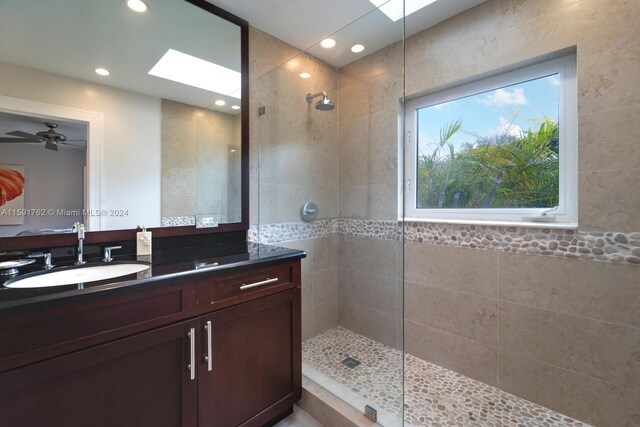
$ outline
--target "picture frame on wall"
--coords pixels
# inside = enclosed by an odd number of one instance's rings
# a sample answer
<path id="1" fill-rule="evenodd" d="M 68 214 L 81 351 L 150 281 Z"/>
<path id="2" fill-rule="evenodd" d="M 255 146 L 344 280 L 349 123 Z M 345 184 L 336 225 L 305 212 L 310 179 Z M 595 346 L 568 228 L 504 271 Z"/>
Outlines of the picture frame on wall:
<path id="1" fill-rule="evenodd" d="M 0 225 L 22 225 L 24 222 L 24 216 L 21 212 L 24 208 L 25 170 L 25 165 L 14 165 L 0 164 Z"/>

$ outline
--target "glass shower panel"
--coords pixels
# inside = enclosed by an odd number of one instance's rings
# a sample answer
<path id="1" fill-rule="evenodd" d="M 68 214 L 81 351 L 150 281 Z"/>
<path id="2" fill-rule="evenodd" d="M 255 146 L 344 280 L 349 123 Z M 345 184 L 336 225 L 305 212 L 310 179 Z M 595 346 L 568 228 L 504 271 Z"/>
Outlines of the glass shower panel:
<path id="1" fill-rule="evenodd" d="M 330 36 L 336 43 L 334 48 L 324 48 L 318 43 L 258 77 L 257 92 L 259 141 L 253 144 L 259 155 L 259 224 L 254 237 L 262 242 L 305 250 L 308 256 L 302 266 L 303 369 L 305 381 L 315 383 L 362 413 L 375 414 L 378 423 L 384 426 L 402 426 L 403 419 L 403 256 L 399 166 L 401 159 L 403 72 L 403 21 L 394 22 L 379 10 L 375 10 Z M 317 218 L 306 222 L 301 215 L 307 202 L 317 205 Z M 350 49 L 357 44 L 364 45 L 364 51 L 355 53 Z"/>
<path id="2" fill-rule="evenodd" d="M 406 170 L 414 169 L 405 186 L 407 205 L 420 220 L 407 220 L 405 227 L 405 425 L 637 426 L 640 412 L 640 372 L 638 360 L 638 322 L 631 317 L 639 311 L 640 291 L 637 285 L 640 269 L 627 263 L 631 230 L 640 229 L 635 211 L 616 198 L 621 181 L 605 179 L 605 173 L 619 178 L 631 152 L 619 135 L 629 135 L 623 123 L 634 123 L 630 101 L 621 96 L 633 87 L 631 75 L 620 71 L 637 65 L 637 41 L 631 36 L 640 24 L 637 5 L 628 2 L 613 8 L 592 1 L 551 2 L 542 10 L 538 1 L 433 2 L 425 8 L 434 16 L 447 5 L 450 9 L 435 22 L 413 14 L 406 17 L 405 65 L 406 125 Z M 579 179 L 580 189 L 566 192 L 564 197 L 579 197 L 580 224 L 570 225 L 558 221 L 563 202 L 560 188 L 572 179 Z M 549 208 L 551 217 L 514 215 L 511 222 L 499 222 L 488 217 L 490 211 L 512 211 L 519 207 Z M 476 208 L 485 219 L 462 219 L 465 208 Z M 447 209 L 436 220 L 424 208 Z"/>

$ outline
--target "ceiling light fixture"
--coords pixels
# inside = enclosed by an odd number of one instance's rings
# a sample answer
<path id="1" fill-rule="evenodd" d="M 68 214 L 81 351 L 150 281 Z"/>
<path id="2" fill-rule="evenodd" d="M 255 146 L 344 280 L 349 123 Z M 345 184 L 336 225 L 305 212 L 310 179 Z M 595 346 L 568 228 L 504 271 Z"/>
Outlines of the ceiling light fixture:
<path id="1" fill-rule="evenodd" d="M 301 72 L 299 76 L 304 79 L 307 79 L 311 77 L 311 74 L 306 72 L 303 72 L 302 74 Z"/>
<path id="2" fill-rule="evenodd" d="M 219 106 L 223 106 L 227 104 L 226 103 L 224 100 L 216 100 L 215 103 L 215 105 Z"/>
<path id="3" fill-rule="evenodd" d="M 98 67 L 100 68 L 96 68 L 95 71 L 98 75 L 103 76 L 108 76 L 111 74 L 110 71 L 104 68 Z"/>
<path id="4" fill-rule="evenodd" d="M 142 0 L 126 0 L 126 3 L 129 8 L 134 11 L 140 13 L 146 12 L 149 8 L 148 4 Z"/>
<path id="5" fill-rule="evenodd" d="M 239 99 L 241 98 L 241 73 L 193 56 L 177 51 L 173 49 L 169 49 L 147 74 L 151 75 L 209 91 Z"/>
<path id="6" fill-rule="evenodd" d="M 333 39 L 331 38 L 327 38 L 323 40 L 320 43 L 323 48 L 332 48 L 336 45 L 336 41 Z"/>
<path id="7" fill-rule="evenodd" d="M 395 22 L 402 18 L 408 16 L 417 11 L 437 1 L 438 0 L 368 0 L 388 17 Z"/>
<path id="8" fill-rule="evenodd" d="M 237 105 L 233 105 L 231 108 L 234 110 L 240 110 L 241 107 Z"/>
<path id="9" fill-rule="evenodd" d="M 354 53 L 359 53 L 365 50 L 365 47 L 361 44 L 357 44 L 353 46 L 352 45 L 351 51 Z"/>

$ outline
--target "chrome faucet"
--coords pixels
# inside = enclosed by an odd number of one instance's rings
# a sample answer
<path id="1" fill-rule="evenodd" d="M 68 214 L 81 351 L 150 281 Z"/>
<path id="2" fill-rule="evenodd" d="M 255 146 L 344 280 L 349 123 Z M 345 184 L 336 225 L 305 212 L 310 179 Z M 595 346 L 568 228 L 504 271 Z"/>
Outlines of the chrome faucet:
<path id="1" fill-rule="evenodd" d="M 35 253 L 31 253 L 26 257 L 29 258 L 33 258 L 31 259 L 39 258 L 43 258 L 44 268 L 46 270 L 50 270 L 54 267 L 55 267 L 52 263 L 52 256 L 51 252 L 33 252 Z"/>
<path id="2" fill-rule="evenodd" d="M 79 222 L 73 223 L 73 232 L 76 232 L 78 237 L 77 260 L 75 264 L 78 265 L 82 265 L 86 263 L 83 259 L 83 243 L 85 236 L 85 225 Z"/>
<path id="3" fill-rule="evenodd" d="M 103 262 L 108 263 L 113 261 L 112 252 L 112 250 L 122 249 L 122 246 L 109 246 L 104 248 L 104 255 Z"/>

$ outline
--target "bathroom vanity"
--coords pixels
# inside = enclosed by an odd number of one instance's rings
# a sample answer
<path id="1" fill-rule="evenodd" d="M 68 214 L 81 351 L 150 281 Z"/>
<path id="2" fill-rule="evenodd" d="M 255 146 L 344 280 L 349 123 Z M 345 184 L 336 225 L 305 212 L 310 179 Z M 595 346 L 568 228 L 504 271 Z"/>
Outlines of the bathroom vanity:
<path id="1" fill-rule="evenodd" d="M 40 260 L 20 271 L 23 276 L 42 270 L 44 280 L 84 276 L 72 267 L 73 262 L 101 265 L 90 274 L 116 270 L 104 264 L 136 261 L 137 224 L 153 233 L 151 267 L 136 274 L 69 285 L 26 289 L 0 288 L 0 426 L 151 426 L 259 426 L 272 424 L 289 413 L 301 394 L 300 260 L 304 252 L 246 243 L 249 220 L 249 23 L 203 0 L 156 2 L 150 11 L 130 10 L 127 2 L 40 2 L 32 0 L 10 2 L 2 12 L 7 35 L 0 57 L 0 117 L 3 121 L 2 167 L 11 177 L 12 198 L 0 203 L 0 261 Z M 189 70 L 184 61 L 206 67 L 207 81 L 185 80 L 185 76 L 159 73 L 175 60 L 172 70 Z M 54 20 L 59 28 L 54 34 L 44 29 Z M 40 58 L 35 69 L 31 58 Z"/>
<path id="2" fill-rule="evenodd" d="M 293 404 L 301 397 L 300 261 L 306 254 L 295 250 L 238 242 L 225 254 L 224 246 L 189 248 L 153 253 L 151 269 L 143 277 L 135 275 L 77 286 L 31 289 L 1 289 L 0 298 L 0 411 L 3 426 L 259 426 L 273 424 L 291 412 Z M 217 251 L 214 257 L 205 251 Z"/>

